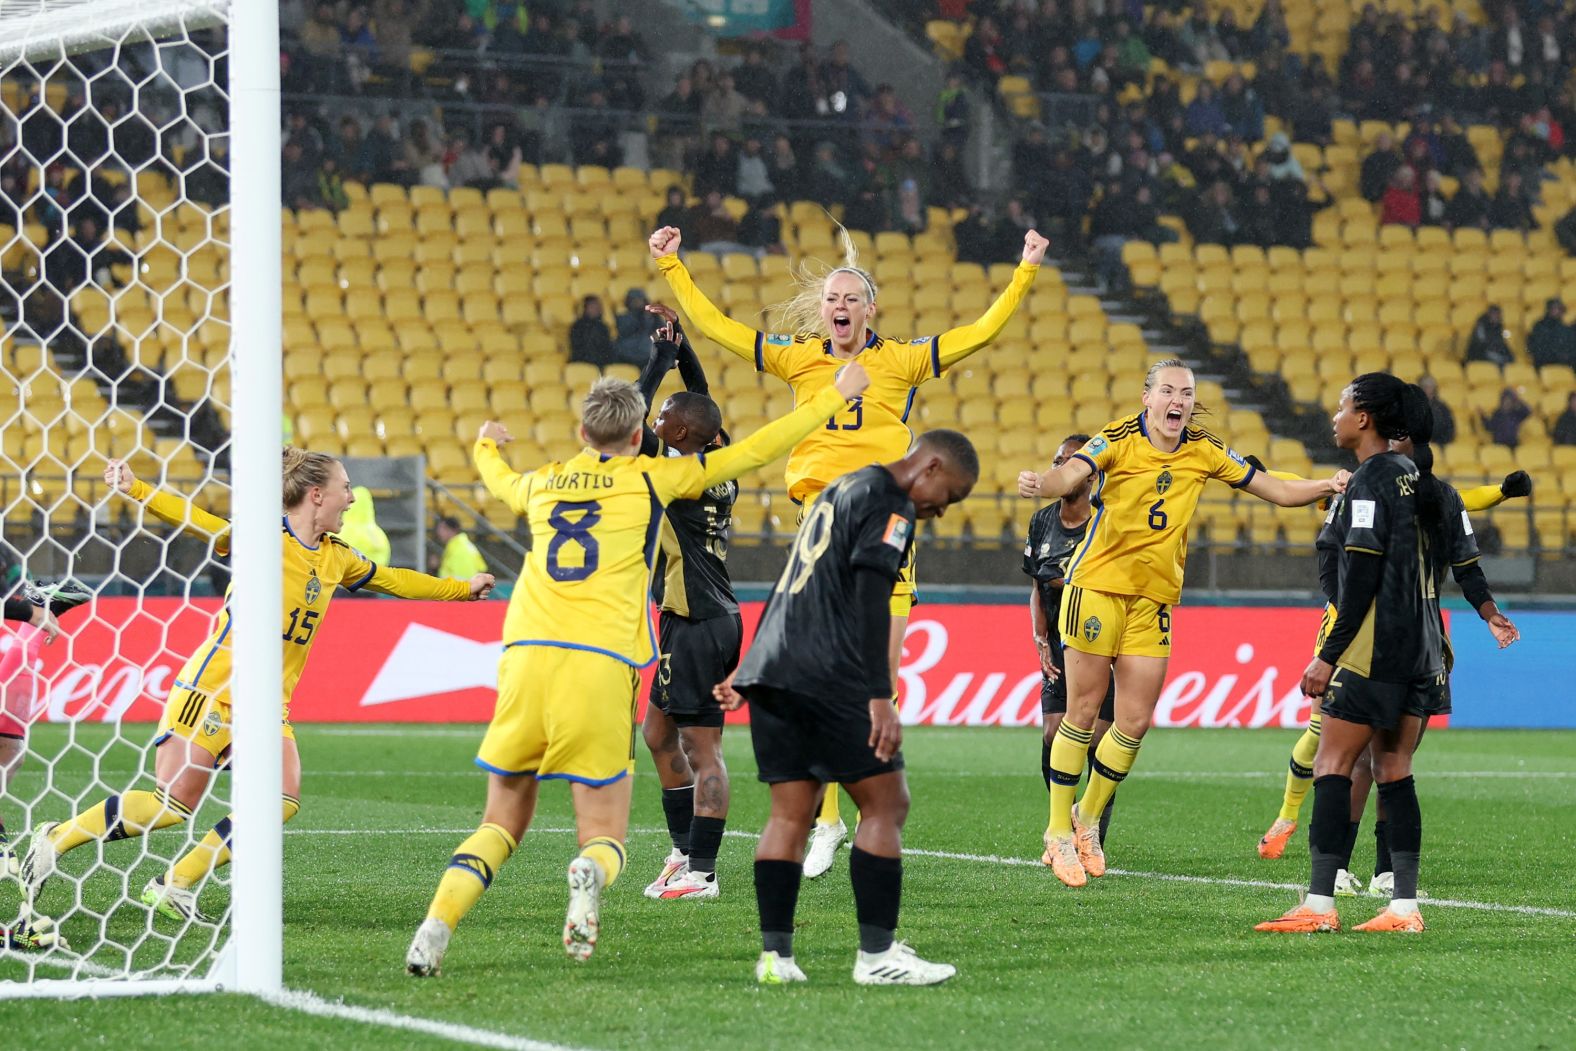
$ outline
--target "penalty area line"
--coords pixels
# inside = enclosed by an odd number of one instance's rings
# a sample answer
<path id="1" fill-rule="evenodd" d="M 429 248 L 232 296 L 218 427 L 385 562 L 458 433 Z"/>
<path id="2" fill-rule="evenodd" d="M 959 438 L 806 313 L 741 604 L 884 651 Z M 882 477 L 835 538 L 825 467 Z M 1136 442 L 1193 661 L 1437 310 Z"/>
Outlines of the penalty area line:
<path id="1" fill-rule="evenodd" d="M 310 1015 L 417 1033 L 474 1046 L 501 1049 L 505 1051 L 585 1051 L 578 1048 L 426 1017 L 402 1014 L 388 1009 L 364 1007 L 326 999 L 308 991 L 286 990 L 280 993 L 260 996 L 262 1001 L 274 1006 Z"/>

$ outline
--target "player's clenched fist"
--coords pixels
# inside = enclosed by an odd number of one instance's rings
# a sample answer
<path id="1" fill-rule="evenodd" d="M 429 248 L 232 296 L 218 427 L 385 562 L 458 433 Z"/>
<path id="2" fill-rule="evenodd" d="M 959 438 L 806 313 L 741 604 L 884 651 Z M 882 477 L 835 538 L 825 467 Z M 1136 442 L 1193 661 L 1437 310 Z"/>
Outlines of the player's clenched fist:
<path id="1" fill-rule="evenodd" d="M 468 582 L 471 600 L 478 600 L 486 598 L 493 588 L 495 581 L 494 575 L 485 573 L 474 575 Z"/>
<path id="2" fill-rule="evenodd" d="M 713 693 L 714 697 L 725 711 L 737 711 L 744 702 L 744 697 L 732 687 L 734 675 L 730 674 L 727 679 L 713 687 Z"/>
<path id="3" fill-rule="evenodd" d="M 681 244 L 681 233 L 676 227 L 664 227 L 655 231 L 647 241 L 653 258 L 659 259 L 677 253 Z"/>
<path id="4" fill-rule="evenodd" d="M 838 370 L 835 382 L 836 389 L 847 399 L 852 399 L 859 396 L 869 387 L 870 379 L 868 372 L 859 362 L 851 362 Z"/>
<path id="5" fill-rule="evenodd" d="M 124 460 L 110 459 L 107 463 L 104 473 L 104 480 L 106 484 L 123 493 L 130 494 L 135 481 L 135 477 L 129 466 Z"/>
<path id="6" fill-rule="evenodd" d="M 1035 230 L 1031 229 L 1025 233 L 1022 261 L 1029 264 L 1038 265 L 1042 262 L 1050 241 Z"/>
<path id="7" fill-rule="evenodd" d="M 479 431 L 478 440 L 492 440 L 497 446 L 502 446 L 512 441 L 512 436 L 504 425 L 497 421 L 490 420 L 483 423 Z"/>
<path id="8" fill-rule="evenodd" d="M 1030 499 L 1037 499 L 1041 496 L 1042 477 L 1039 473 L 1031 470 L 1021 471 L 1018 480 L 1018 493 L 1021 498 Z"/>

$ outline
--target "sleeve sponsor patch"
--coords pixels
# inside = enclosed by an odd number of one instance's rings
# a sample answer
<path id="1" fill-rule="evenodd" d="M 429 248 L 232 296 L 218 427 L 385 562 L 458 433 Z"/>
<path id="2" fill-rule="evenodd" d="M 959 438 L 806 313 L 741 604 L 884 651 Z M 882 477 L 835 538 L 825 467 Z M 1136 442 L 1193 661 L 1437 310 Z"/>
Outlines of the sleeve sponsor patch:
<path id="1" fill-rule="evenodd" d="M 1357 528 L 1372 528 L 1375 522 L 1376 512 L 1376 505 L 1374 500 L 1353 500 L 1352 505 L 1352 527 Z"/>
<path id="2" fill-rule="evenodd" d="M 900 551 L 906 550 L 912 530 L 912 525 L 908 519 L 901 515 L 895 513 L 890 516 L 882 538 L 882 542 Z"/>
<path id="3" fill-rule="evenodd" d="M 794 338 L 791 334 L 766 334 L 763 341 L 766 345 L 783 347 L 792 345 Z"/>
<path id="4" fill-rule="evenodd" d="M 1088 444 L 1084 451 L 1091 456 L 1096 456 L 1105 450 L 1109 446 L 1109 442 L 1103 434 L 1095 436 Z"/>
<path id="5" fill-rule="evenodd" d="M 1463 533 L 1467 536 L 1475 535 L 1467 510 L 1462 510 L 1461 515 Z"/>
<path id="6" fill-rule="evenodd" d="M 1233 449 L 1228 447 L 1226 451 L 1229 458 L 1240 466 L 1248 466 L 1245 458 Z"/>

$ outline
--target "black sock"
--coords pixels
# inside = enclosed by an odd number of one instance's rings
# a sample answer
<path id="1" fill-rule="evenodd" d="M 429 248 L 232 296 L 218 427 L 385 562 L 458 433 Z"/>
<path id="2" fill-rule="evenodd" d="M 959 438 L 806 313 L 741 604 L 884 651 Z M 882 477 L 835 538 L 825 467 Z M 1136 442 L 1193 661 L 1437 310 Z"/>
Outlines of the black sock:
<path id="1" fill-rule="evenodd" d="M 1400 899 L 1416 899 L 1421 839 L 1421 815 L 1413 777 L 1409 776 L 1400 780 L 1379 785 L 1381 803 L 1386 813 L 1389 848 L 1395 881 L 1393 897 Z"/>
<path id="2" fill-rule="evenodd" d="M 1099 824 L 1099 834 L 1102 847 L 1108 842 L 1108 833 L 1114 806 L 1114 792 L 1102 812 Z"/>
<path id="3" fill-rule="evenodd" d="M 1381 819 L 1376 822 L 1374 831 L 1376 846 L 1376 859 L 1374 869 L 1375 876 L 1389 872 L 1393 872 L 1393 866 L 1388 837 L 1388 820 Z"/>
<path id="4" fill-rule="evenodd" d="M 1345 837 L 1342 844 L 1341 863 L 1341 868 L 1349 871 L 1351 867 L 1351 859 L 1360 830 L 1360 821 L 1349 821 L 1345 833 Z"/>
<path id="5" fill-rule="evenodd" d="M 1051 779 L 1050 752 L 1051 748 L 1050 744 L 1042 742 L 1042 758 L 1041 762 L 1042 770 L 1042 774 L 1048 793 L 1050 789 Z"/>
<path id="6" fill-rule="evenodd" d="M 705 873 L 715 873 L 716 862 L 726 823 L 725 819 L 701 816 L 695 816 L 692 821 L 690 832 L 688 838 L 691 871 Z"/>
<path id="7" fill-rule="evenodd" d="M 674 848 L 684 853 L 689 853 L 691 828 L 694 817 L 693 801 L 694 797 L 694 785 L 662 790 L 662 803 L 667 825 Z"/>
<path id="8" fill-rule="evenodd" d="M 763 950 L 775 952 L 782 956 L 792 956 L 794 917 L 802 873 L 802 864 L 798 862 L 757 859 L 754 864 L 755 885 L 762 938 Z"/>
<path id="9" fill-rule="evenodd" d="M 880 953 L 890 948 L 894 940 L 900 906 L 902 879 L 902 862 L 900 857 L 887 857 L 871 854 L 855 846 L 850 850 L 850 874 L 855 900 L 861 950 L 867 953 Z"/>
<path id="10" fill-rule="evenodd" d="M 1313 780 L 1314 805 L 1309 837 L 1311 859 L 1310 894 L 1333 897 L 1336 874 L 1342 866 L 1342 853 L 1349 830 L 1351 779 L 1340 775 L 1326 775 Z"/>

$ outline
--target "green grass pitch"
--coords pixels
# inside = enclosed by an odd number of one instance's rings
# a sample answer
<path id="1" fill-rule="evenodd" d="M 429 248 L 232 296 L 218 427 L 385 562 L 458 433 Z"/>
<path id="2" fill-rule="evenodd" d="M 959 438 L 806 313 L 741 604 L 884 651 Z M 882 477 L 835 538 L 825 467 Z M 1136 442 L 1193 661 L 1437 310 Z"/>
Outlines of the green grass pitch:
<path id="1" fill-rule="evenodd" d="M 573 965 L 559 947 L 565 866 L 573 851 L 567 790 L 548 784 L 535 829 L 455 936 L 440 979 L 417 982 L 401 972 L 404 951 L 451 849 L 478 820 L 485 782 L 470 762 L 480 729 L 301 726 L 305 770 L 304 809 L 286 834 L 286 984 L 332 1001 L 576 1048 L 1046 1048 L 1065 1041 L 1082 1048 L 1576 1047 L 1576 893 L 1572 881 L 1576 733 L 1443 731 L 1430 735 L 1417 764 L 1425 819 L 1424 894 L 1488 907 L 1423 905 L 1431 929 L 1423 936 L 1268 936 L 1250 929 L 1293 903 L 1294 891 L 1251 882 L 1301 883 L 1308 858 L 1302 829 L 1282 862 L 1259 861 L 1253 845 L 1276 811 L 1292 731 L 1155 731 L 1118 799 L 1108 858 L 1122 873 L 1071 892 L 1035 862 L 1046 807 L 1038 770 L 1038 730 L 910 729 L 906 745 L 913 798 L 901 934 L 923 955 L 957 964 L 959 977 L 937 989 L 859 989 L 849 978 L 856 937 L 845 857 L 801 894 L 797 956 L 812 981 L 806 987 L 763 989 L 752 984 L 757 947 L 749 839 L 730 835 L 720 863 L 721 901 L 652 903 L 639 894 L 667 851 L 656 784 L 644 756 L 636 793 L 629 871 L 604 900 L 602 941 L 589 965 Z M 378 1048 L 458 1046 L 439 1035 L 308 1015 L 233 996 L 75 1002 L 0 1000 L 0 1048 Z M 754 833 L 762 824 L 767 793 L 754 779 L 746 731 L 726 736 L 735 793 L 731 829 Z M 104 757 L 105 778 L 128 778 L 138 753 L 119 744 Z M 127 904 L 108 919 L 112 933 L 142 929 L 147 913 Z M 79 785 L 89 753 L 75 750 L 59 765 L 60 784 Z M 83 885 L 89 905 L 112 901 L 116 885 L 101 877 Z M 1378 911 L 1371 899 L 1340 900 L 1349 926 Z M 44 778 L 36 760 L 18 778 L 17 795 L 32 798 Z M 48 725 L 35 731 L 35 749 L 55 754 L 65 731 Z M 91 940 L 98 921 L 76 916 L 65 929 L 78 946 Z M 1373 852 L 1366 825 L 1353 867 L 1366 876 Z M 171 854 L 181 837 L 169 831 L 153 838 L 156 853 Z M 134 891 L 160 865 L 150 857 L 131 874 Z M 66 860 L 67 871 L 82 872 L 93 854 L 87 849 Z M 45 909 L 65 903 L 68 887 L 47 890 Z M 21 975 L 16 962 L 0 960 L 0 981 Z M 78 738 L 99 747 L 108 734 L 92 728 Z"/>

